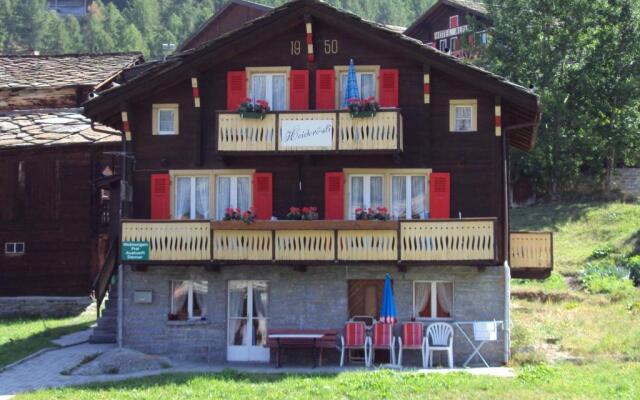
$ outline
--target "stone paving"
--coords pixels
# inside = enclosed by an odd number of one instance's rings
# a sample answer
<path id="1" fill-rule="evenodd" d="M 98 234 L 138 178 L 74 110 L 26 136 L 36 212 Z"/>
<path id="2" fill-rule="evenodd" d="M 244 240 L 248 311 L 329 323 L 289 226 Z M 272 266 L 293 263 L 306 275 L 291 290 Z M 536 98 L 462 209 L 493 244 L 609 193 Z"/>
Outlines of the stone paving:
<path id="1" fill-rule="evenodd" d="M 168 373 L 184 372 L 201 373 L 211 373 L 220 372 L 226 368 L 231 368 L 239 371 L 251 373 L 336 373 L 347 371 L 363 370 L 362 367 L 352 366 L 345 368 L 331 366 L 314 369 L 307 367 L 285 367 L 276 369 L 271 365 L 215 364 L 178 361 L 174 361 L 174 367 L 155 371 L 145 371 L 127 374 L 90 376 L 64 375 L 60 372 L 78 365 L 87 356 L 106 351 L 115 348 L 116 344 L 94 344 L 84 343 L 77 345 L 48 351 L 0 373 L 0 400 L 8 400 L 18 393 L 47 388 L 87 384 L 89 383 L 114 381 Z M 514 377 L 513 369 L 501 367 L 502 368 L 485 368 L 420 370 L 425 373 L 446 373 L 462 371 L 476 375 L 487 375 L 501 377 Z"/>
<path id="2" fill-rule="evenodd" d="M 88 342 L 94 328 L 89 328 L 89 329 L 82 331 L 75 332 L 61 337 L 58 339 L 52 341 L 54 344 L 65 347 L 79 344 L 83 343 Z"/>

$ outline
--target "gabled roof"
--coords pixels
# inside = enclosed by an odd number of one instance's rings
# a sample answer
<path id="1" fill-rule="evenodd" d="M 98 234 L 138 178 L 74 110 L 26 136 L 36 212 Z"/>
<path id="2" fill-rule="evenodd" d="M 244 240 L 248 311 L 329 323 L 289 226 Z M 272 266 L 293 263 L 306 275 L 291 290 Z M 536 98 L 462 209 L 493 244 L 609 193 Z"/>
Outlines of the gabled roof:
<path id="1" fill-rule="evenodd" d="M 81 114 L 82 109 L 75 108 L 71 109 L 31 110 L 0 113 L 0 150 L 37 146 L 51 146 L 81 144 L 93 144 L 116 143 L 121 140 L 120 132 L 99 124 L 92 126 L 90 120 Z"/>
<path id="2" fill-rule="evenodd" d="M 480 68 L 466 63 L 405 35 L 378 23 L 365 20 L 353 13 L 335 8 L 319 0 L 294 0 L 272 10 L 266 14 L 248 22 L 238 29 L 192 49 L 177 53 L 142 72 L 123 85 L 103 91 L 100 95 L 85 103 L 85 115 L 103 122 L 117 113 L 122 103 L 137 96 L 141 96 L 152 87 L 156 89 L 167 88 L 176 83 L 176 77 L 187 76 L 198 70 L 210 67 L 209 57 L 216 55 L 216 62 L 223 62 L 228 55 L 230 49 L 245 37 L 252 35 L 254 39 L 268 26 L 299 18 L 306 13 L 335 25 L 347 27 L 361 32 L 371 40 L 393 42 L 394 50 L 450 74 L 456 74 L 460 79 L 470 82 L 475 86 L 495 93 L 518 108 L 518 118 L 511 122 L 521 127 L 509 133 L 522 136 L 516 144 L 512 139 L 513 145 L 526 150 L 532 148 L 539 114 L 538 96 L 530 90 Z"/>
<path id="3" fill-rule="evenodd" d="M 55 88 L 79 86 L 97 87 L 113 78 L 124 70 L 142 61 L 142 53 L 112 53 L 110 54 L 75 54 L 38 56 L 32 55 L 24 56 L 0 56 L 0 89 L 27 88 Z"/>
<path id="4" fill-rule="evenodd" d="M 403 32 L 407 35 L 412 36 L 413 32 L 437 11 L 441 6 L 448 6 L 456 8 L 485 20 L 488 19 L 488 12 L 483 2 L 474 0 L 438 0 L 420 16 Z"/>

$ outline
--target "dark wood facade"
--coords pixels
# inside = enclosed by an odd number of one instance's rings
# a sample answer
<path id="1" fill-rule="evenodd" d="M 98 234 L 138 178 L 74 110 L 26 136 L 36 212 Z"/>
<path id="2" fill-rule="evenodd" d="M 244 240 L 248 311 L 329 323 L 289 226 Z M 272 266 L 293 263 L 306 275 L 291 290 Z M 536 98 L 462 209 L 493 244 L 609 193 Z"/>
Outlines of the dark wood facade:
<path id="1" fill-rule="evenodd" d="M 291 205 L 313 205 L 319 207 L 320 217 L 324 217 L 325 173 L 351 168 L 398 169 L 430 169 L 434 172 L 450 172 L 450 218 L 493 217 L 498 221 L 497 252 L 500 265 L 508 256 L 507 157 L 509 144 L 525 148 L 531 147 L 539 110 L 537 97 L 526 90 L 417 44 L 402 35 L 382 29 L 317 1 L 300 0 L 275 9 L 266 16 L 232 34 L 209 43 L 190 54 L 178 55 L 157 68 L 148 71 L 137 79 L 86 104 L 86 116 L 117 128 L 121 127 L 121 109 L 127 112 L 133 140 L 127 144 L 135 156 L 135 169 L 132 180 L 135 193 L 131 218 L 146 219 L 151 218 L 150 175 L 175 170 L 253 169 L 273 174 L 273 215 L 283 219 Z M 309 71 L 309 109 L 316 109 L 316 71 L 347 65 L 352 58 L 357 65 L 372 65 L 399 71 L 398 92 L 403 125 L 403 151 L 389 154 L 361 151 L 348 154 L 314 152 L 222 154 L 217 151 L 216 111 L 227 109 L 227 72 L 253 67 L 283 66 Z M 450 101 L 457 99 L 477 99 L 477 131 L 469 133 L 450 132 Z M 165 136 L 154 135 L 152 131 L 153 104 L 178 103 L 180 134 Z M 292 55 L 291 41 L 305 41 L 305 21 L 312 23 L 315 57 L 311 61 L 306 51 Z M 194 76 L 198 79 L 201 108 L 195 108 L 191 80 Z M 505 134 L 496 135 L 496 105 L 502 108 L 501 123 Z M 337 51 L 324 52 L 324 41 L 338 41 Z M 425 103 L 424 75 L 429 74 L 430 101 Z M 510 125 L 520 125 L 522 139 L 507 133 Z"/>

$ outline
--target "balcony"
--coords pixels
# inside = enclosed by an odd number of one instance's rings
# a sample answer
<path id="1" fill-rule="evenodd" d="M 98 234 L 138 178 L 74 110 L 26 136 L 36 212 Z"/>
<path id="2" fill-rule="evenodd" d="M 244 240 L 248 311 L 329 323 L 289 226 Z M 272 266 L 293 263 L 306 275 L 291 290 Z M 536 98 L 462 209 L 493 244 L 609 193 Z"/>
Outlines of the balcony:
<path id="1" fill-rule="evenodd" d="M 528 278 L 539 279 L 548 277 L 552 271 L 553 265 L 553 237 L 551 232 L 510 232 L 510 251 L 509 262 L 513 278 Z"/>
<path id="2" fill-rule="evenodd" d="M 402 136 L 402 118 L 400 110 L 394 109 L 378 111 L 374 116 L 364 117 L 352 117 L 348 111 L 340 110 L 334 111 L 268 112 L 263 119 L 242 117 L 238 112 L 217 112 L 218 129 L 217 134 L 218 153 L 255 153 L 278 152 L 278 154 L 308 152 L 360 152 L 364 151 L 379 152 L 402 152 L 403 141 Z"/>
<path id="3" fill-rule="evenodd" d="M 205 263 L 222 264 L 266 262 L 280 264 L 349 263 L 354 262 L 373 263 L 410 263 L 495 265 L 497 260 L 495 219 L 478 219 L 409 221 L 257 221 L 249 225 L 236 221 L 157 221 L 127 220 L 122 223 L 122 261 L 126 263 Z M 135 249 L 128 254 L 126 248 Z"/>

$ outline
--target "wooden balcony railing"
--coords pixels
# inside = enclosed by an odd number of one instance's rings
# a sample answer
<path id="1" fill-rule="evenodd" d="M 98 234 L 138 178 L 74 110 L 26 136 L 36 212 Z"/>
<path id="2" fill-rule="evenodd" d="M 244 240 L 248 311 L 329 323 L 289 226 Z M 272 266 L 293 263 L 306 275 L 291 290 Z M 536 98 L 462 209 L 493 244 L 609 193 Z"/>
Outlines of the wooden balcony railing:
<path id="1" fill-rule="evenodd" d="M 148 255 L 142 251 L 133 258 L 129 258 L 124 249 L 122 256 L 123 262 L 197 262 L 230 263 L 253 262 L 287 263 L 383 262 L 477 263 L 488 265 L 497 261 L 495 219 L 464 219 L 456 220 L 400 221 L 257 221 L 249 225 L 236 221 L 151 221 L 123 220 L 122 247 L 139 244 L 148 247 Z"/>
<path id="2" fill-rule="evenodd" d="M 330 111 L 300 111 L 268 112 L 263 119 L 244 118 L 237 112 L 221 111 L 217 113 L 218 132 L 217 139 L 219 152 L 315 152 L 342 151 L 401 151 L 403 147 L 403 138 L 402 117 L 399 109 L 386 109 L 378 112 L 373 117 L 355 118 L 347 111 L 342 110 Z M 330 133 L 322 133 L 322 140 L 305 142 L 285 141 L 283 137 L 283 127 L 292 121 L 317 121 L 331 126 Z"/>
<path id="3" fill-rule="evenodd" d="M 509 262 L 513 277 L 520 278 L 543 278 L 549 276 L 553 266 L 553 237 L 552 232 L 510 232 L 510 247 Z"/>

